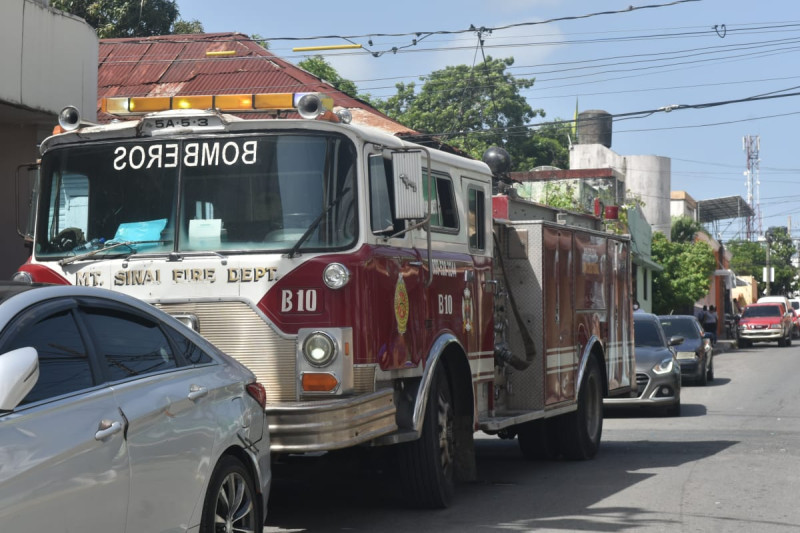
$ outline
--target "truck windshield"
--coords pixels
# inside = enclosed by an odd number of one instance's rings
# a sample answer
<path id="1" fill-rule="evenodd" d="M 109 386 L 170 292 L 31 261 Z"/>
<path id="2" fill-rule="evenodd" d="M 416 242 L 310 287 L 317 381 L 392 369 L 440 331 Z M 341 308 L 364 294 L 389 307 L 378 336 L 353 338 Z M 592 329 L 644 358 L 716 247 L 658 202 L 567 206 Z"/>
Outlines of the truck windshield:
<path id="1" fill-rule="evenodd" d="M 300 245 L 300 251 L 319 251 L 350 247 L 357 236 L 355 179 L 357 154 L 352 143 L 343 136 L 283 133 L 279 135 L 245 135 L 174 139 L 152 138 L 67 146 L 45 153 L 42 164 L 42 185 L 36 232 L 36 259 L 52 259 L 79 255 L 95 249 L 92 260 L 132 253 L 159 253 L 205 251 L 280 251 L 292 249 L 311 224 L 329 207 L 313 231 Z M 125 241 L 126 246 L 110 246 Z"/>

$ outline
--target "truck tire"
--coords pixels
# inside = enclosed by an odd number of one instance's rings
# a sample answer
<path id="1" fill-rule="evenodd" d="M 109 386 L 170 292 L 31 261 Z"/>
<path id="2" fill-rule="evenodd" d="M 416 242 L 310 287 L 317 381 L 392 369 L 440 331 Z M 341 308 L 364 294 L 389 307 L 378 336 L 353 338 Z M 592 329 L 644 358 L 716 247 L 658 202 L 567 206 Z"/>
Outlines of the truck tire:
<path id="1" fill-rule="evenodd" d="M 557 418 L 530 421 L 519 425 L 517 433 L 519 448 L 525 458 L 529 460 L 552 460 L 558 457 L 560 450 L 560 445 L 558 435 Z"/>
<path id="2" fill-rule="evenodd" d="M 404 489 L 404 494 L 413 506 L 420 508 L 446 508 L 451 504 L 454 491 L 454 454 L 455 450 L 454 433 L 454 411 L 449 383 L 443 369 L 440 367 L 435 370 L 433 381 L 425 411 L 421 437 L 415 441 L 398 445 L 399 467 L 399 475 Z"/>
<path id="3" fill-rule="evenodd" d="M 561 450 L 566 458 L 572 460 L 585 460 L 593 458 L 598 451 L 602 432 L 603 420 L 603 407 L 602 398 L 603 394 L 601 373 L 597 361 L 594 357 L 590 357 L 587 363 L 584 377 L 579 389 L 577 410 L 559 417 L 560 427 Z"/>

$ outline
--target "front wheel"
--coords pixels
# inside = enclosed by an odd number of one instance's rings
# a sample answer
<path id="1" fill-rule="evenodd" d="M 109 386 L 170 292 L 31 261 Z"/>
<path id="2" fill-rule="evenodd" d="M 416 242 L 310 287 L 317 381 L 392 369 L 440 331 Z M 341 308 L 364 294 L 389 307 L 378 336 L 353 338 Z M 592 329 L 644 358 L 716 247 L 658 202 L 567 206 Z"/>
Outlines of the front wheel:
<path id="1" fill-rule="evenodd" d="M 454 467 L 455 449 L 454 434 L 455 420 L 452 396 L 447 378 L 442 367 L 436 369 L 426 408 L 421 435 L 419 439 L 398 446 L 400 476 L 405 492 L 405 496 L 416 508 L 447 508 L 452 501 L 454 490 Z"/>
<path id="2" fill-rule="evenodd" d="M 251 474 L 239 460 L 231 456 L 225 456 L 220 461 L 214 471 L 205 497 L 200 528 L 200 533 L 230 532 L 234 531 L 244 533 L 260 533 L 263 529 L 263 520 L 255 489 L 254 481 Z"/>
<path id="3" fill-rule="evenodd" d="M 587 362 L 584 378 L 579 390 L 577 411 L 560 416 L 560 427 L 561 449 L 565 457 L 572 460 L 586 460 L 594 457 L 599 449 L 603 423 L 603 391 L 600 369 L 597 360 L 591 356 Z"/>

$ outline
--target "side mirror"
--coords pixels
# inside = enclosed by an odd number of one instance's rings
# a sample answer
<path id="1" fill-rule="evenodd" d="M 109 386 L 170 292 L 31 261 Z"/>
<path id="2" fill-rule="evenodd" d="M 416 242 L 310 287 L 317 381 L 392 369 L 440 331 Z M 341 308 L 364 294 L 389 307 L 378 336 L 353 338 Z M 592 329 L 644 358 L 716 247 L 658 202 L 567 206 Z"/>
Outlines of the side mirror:
<path id="1" fill-rule="evenodd" d="M 423 178 L 421 154 L 418 150 L 408 152 L 396 152 L 392 153 L 394 188 L 395 216 L 399 219 L 424 219 L 427 214 L 424 188 L 426 184 Z"/>
<path id="2" fill-rule="evenodd" d="M 685 340 L 683 336 L 674 336 L 670 337 L 669 342 L 668 341 L 669 346 L 674 346 L 682 344 Z"/>
<path id="3" fill-rule="evenodd" d="M 33 347 L 24 347 L 0 355 L 0 411 L 11 411 L 17 407 L 38 381 L 39 373 L 38 353 Z"/>

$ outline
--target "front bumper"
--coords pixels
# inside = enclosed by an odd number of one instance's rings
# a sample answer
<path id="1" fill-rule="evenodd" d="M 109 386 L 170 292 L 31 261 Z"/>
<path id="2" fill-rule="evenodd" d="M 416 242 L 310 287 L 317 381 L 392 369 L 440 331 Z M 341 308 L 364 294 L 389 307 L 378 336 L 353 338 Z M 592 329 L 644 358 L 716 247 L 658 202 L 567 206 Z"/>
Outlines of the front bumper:
<path id="1" fill-rule="evenodd" d="M 623 397 L 605 398 L 602 404 L 606 407 L 631 407 L 635 406 L 654 407 L 675 405 L 680 403 L 681 374 L 676 364 L 676 370 L 664 375 L 658 375 L 647 373 L 637 372 L 636 376 L 639 394 L 637 397 Z"/>
<path id="2" fill-rule="evenodd" d="M 299 403 L 267 405 L 266 412 L 269 424 L 271 445 L 271 451 L 275 453 L 302 453 L 340 449 L 364 443 L 397 430 L 393 390 L 386 388 L 373 393 L 360 395 L 353 397 L 300 402 Z"/>
<path id="3" fill-rule="evenodd" d="M 744 329 L 739 329 L 739 338 L 755 342 L 763 342 L 778 341 L 786 337 L 782 329 L 762 329 L 758 330 Z"/>

